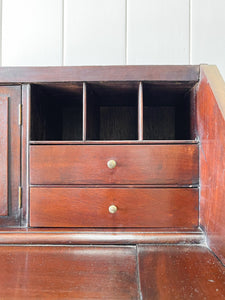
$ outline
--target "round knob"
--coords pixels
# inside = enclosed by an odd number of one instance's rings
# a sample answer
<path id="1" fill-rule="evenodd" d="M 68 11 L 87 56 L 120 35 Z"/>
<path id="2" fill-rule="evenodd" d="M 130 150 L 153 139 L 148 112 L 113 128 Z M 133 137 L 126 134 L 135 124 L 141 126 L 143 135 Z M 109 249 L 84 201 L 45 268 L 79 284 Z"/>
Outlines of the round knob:
<path id="1" fill-rule="evenodd" d="M 115 160 L 109 160 L 107 163 L 108 168 L 112 169 L 115 168 L 117 164 Z"/>
<path id="2" fill-rule="evenodd" d="M 110 205 L 109 208 L 109 212 L 112 214 L 116 213 L 117 209 L 117 206 L 113 205 Z"/>

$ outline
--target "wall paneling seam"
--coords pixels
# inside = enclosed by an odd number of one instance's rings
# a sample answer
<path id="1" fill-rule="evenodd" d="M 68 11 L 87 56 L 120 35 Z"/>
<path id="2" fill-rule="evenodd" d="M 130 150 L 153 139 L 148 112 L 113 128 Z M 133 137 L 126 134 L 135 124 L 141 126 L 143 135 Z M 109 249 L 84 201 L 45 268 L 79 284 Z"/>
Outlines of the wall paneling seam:
<path id="1" fill-rule="evenodd" d="M 64 9 L 65 11 L 64 4 L 65 6 L 64 0 L 60 0 L 62 1 L 62 20 L 61 27 L 62 25 L 61 32 L 61 40 L 62 46 L 61 44 L 62 49 L 61 47 L 62 52 L 61 55 L 62 55 L 61 60 L 62 58 L 61 64 L 62 66 L 66 65 L 63 63 L 65 62 L 64 51 L 64 34 L 65 28 L 64 24 L 65 20 Z"/>
<path id="2" fill-rule="evenodd" d="M 189 0 L 189 64 L 192 64 L 192 0 Z"/>
<path id="3" fill-rule="evenodd" d="M 128 5 L 127 1 L 129 0 L 125 0 L 125 65 L 129 64 L 128 63 L 128 22 L 127 24 L 128 18 L 128 13 L 127 8 L 128 10 Z"/>

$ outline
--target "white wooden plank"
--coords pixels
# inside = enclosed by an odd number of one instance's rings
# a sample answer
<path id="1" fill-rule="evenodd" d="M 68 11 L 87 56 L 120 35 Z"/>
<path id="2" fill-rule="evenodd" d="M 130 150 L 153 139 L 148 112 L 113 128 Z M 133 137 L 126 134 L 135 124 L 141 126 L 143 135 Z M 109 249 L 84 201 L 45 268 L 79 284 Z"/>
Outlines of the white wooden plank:
<path id="1" fill-rule="evenodd" d="M 210 64 L 216 64 L 220 70 L 225 80 L 225 0 L 193 0 L 192 3 L 192 13 L 191 11 L 192 19 L 192 63 L 195 64 L 203 63 Z"/>
<path id="2" fill-rule="evenodd" d="M 127 19 L 128 23 L 127 44 L 127 56 L 128 64 L 189 64 L 189 0 L 127 0 Z"/>
<path id="3" fill-rule="evenodd" d="M 2 30 L 2 65 L 5 66 L 27 66 L 58 65 L 62 65 L 62 0 L 3 0 L 2 11 L 3 9 Z"/>
<path id="4" fill-rule="evenodd" d="M 94 0 L 65 0 L 64 15 L 65 24 L 64 27 L 64 59 L 65 65 L 106 65 L 125 64 L 125 0 Z"/>

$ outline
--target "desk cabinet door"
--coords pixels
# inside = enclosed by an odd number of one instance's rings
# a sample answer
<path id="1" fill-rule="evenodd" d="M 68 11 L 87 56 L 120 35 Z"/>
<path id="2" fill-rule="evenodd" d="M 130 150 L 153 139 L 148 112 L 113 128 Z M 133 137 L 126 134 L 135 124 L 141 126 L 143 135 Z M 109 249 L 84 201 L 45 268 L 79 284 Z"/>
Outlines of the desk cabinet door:
<path id="1" fill-rule="evenodd" d="M 19 86 L 5 87 L 1 86 L 0 89 L 0 226 L 14 226 L 20 223 L 19 195 L 20 177 L 20 134 L 19 113 L 18 113 L 21 100 L 21 89 Z"/>

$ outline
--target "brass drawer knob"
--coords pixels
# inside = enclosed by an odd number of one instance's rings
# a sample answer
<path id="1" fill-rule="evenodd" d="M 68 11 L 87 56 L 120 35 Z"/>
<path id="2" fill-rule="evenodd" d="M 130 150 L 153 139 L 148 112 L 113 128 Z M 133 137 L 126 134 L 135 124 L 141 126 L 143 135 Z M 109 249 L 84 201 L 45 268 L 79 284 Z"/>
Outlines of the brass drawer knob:
<path id="1" fill-rule="evenodd" d="M 112 169 L 115 168 L 117 164 L 115 160 L 109 160 L 107 163 L 108 168 Z"/>
<path id="2" fill-rule="evenodd" d="M 113 214 L 117 212 L 117 206 L 113 205 L 110 205 L 109 207 L 109 211 L 112 215 Z"/>

